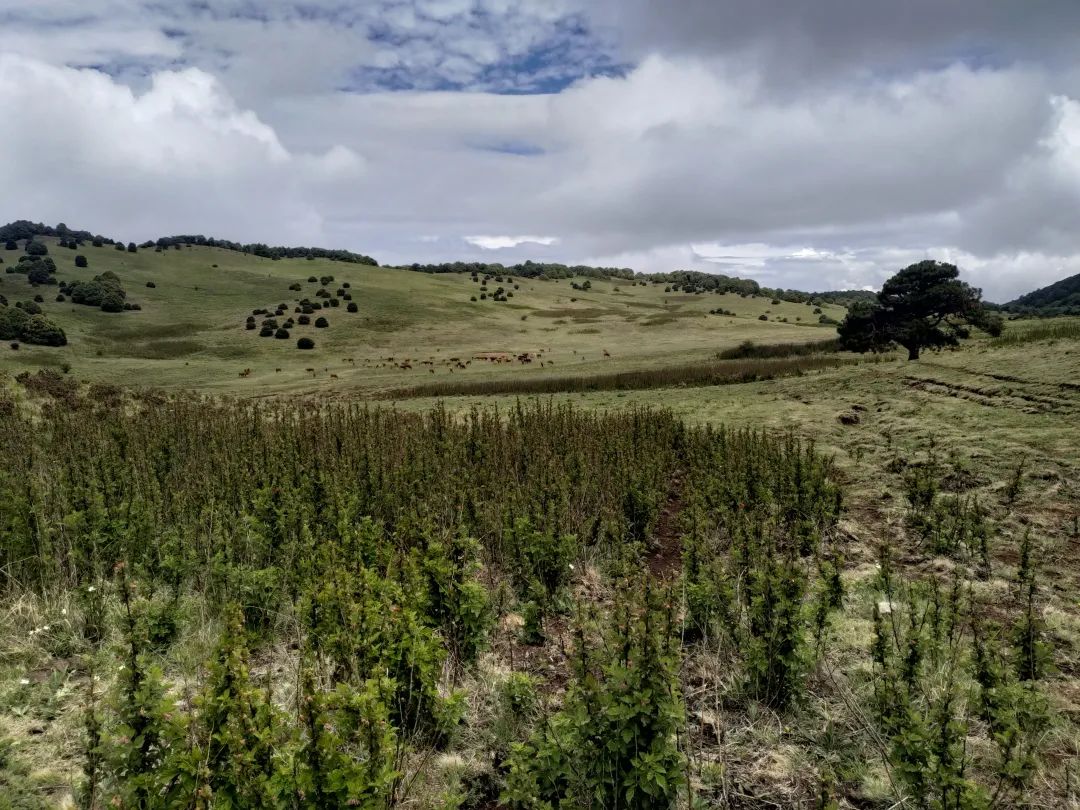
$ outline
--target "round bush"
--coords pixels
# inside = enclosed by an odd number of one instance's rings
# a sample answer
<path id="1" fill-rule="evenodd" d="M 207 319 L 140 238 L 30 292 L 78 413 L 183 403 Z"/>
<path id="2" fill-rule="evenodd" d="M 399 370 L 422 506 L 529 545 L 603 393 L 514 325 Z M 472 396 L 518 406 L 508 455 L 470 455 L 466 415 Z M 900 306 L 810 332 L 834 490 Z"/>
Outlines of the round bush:
<path id="1" fill-rule="evenodd" d="M 247 330 L 255 330 L 256 328 L 256 324 L 252 321 L 250 321 L 245 324 Z"/>
<path id="2" fill-rule="evenodd" d="M 342 285 L 343 288 L 350 288 L 351 286 L 352 285 L 348 282 L 343 282 Z"/>
<path id="3" fill-rule="evenodd" d="M 326 328 L 330 325 L 325 317 L 320 317 L 315 321 L 314 326 L 317 328 Z"/>
<path id="4" fill-rule="evenodd" d="M 284 340 L 290 337 L 289 331 L 283 328 L 279 328 L 274 334 L 274 338 Z"/>
<path id="5" fill-rule="evenodd" d="M 29 241 L 26 246 L 25 251 L 30 256 L 44 256 L 48 254 L 48 247 L 43 243 L 33 241 Z"/>
<path id="6" fill-rule="evenodd" d="M 347 307 L 347 311 L 350 313 L 354 313 L 358 312 L 358 305 L 354 302 L 350 302 Z"/>
<path id="7" fill-rule="evenodd" d="M 763 314 L 759 316 L 758 315 L 758 320 L 763 321 L 768 321 L 768 316 L 764 314 Z"/>
<path id="8" fill-rule="evenodd" d="M 328 301 L 328 304 L 333 308 L 337 307 L 341 304 L 340 303 L 339 299 L 335 298 L 333 298 Z"/>
<path id="9" fill-rule="evenodd" d="M 58 302 L 62 303 L 66 301 L 66 298 L 64 294 L 58 294 L 56 297 L 56 302 Z"/>
<path id="10" fill-rule="evenodd" d="M 156 283 L 152 281 L 148 281 L 146 284 L 146 287 L 151 289 L 156 288 Z"/>
<path id="11" fill-rule="evenodd" d="M 301 325 L 310 325 L 311 321 L 310 316 L 306 315 L 300 315 L 296 321 Z"/>
<path id="12" fill-rule="evenodd" d="M 259 333 L 260 337 L 272 337 L 274 334 L 274 329 L 267 327 L 263 327 Z"/>
<path id="13" fill-rule="evenodd" d="M 314 276 L 311 276 L 307 278 L 308 283 L 316 283 L 318 282 L 318 278 Z"/>
<path id="14" fill-rule="evenodd" d="M 80 254 L 75 256 L 75 266 L 78 268 L 85 268 L 89 265 L 86 257 Z"/>
<path id="15" fill-rule="evenodd" d="M 310 350 L 315 348 L 315 344 L 312 339 L 307 337 L 302 337 L 297 342 L 297 348 L 303 350 Z"/>
<path id="16" fill-rule="evenodd" d="M 20 344 L 17 342 L 13 342 L 9 345 L 11 349 L 16 351 L 20 349 Z"/>

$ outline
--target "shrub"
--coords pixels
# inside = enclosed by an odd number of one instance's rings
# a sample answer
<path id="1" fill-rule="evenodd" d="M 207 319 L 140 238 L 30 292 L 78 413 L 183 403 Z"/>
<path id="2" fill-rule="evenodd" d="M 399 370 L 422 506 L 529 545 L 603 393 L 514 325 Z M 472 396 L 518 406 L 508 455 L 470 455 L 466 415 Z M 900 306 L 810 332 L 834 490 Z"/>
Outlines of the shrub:
<path id="1" fill-rule="evenodd" d="M 80 254 L 75 256 L 75 266 L 78 268 L 84 268 L 88 267 L 88 263 L 87 259 L 84 255 Z"/>
<path id="2" fill-rule="evenodd" d="M 302 285 L 298 283 L 294 283 L 289 286 L 289 291 L 302 291 Z"/>
<path id="3" fill-rule="evenodd" d="M 107 312 L 120 312 L 124 310 L 124 301 L 127 295 L 120 285 L 118 277 L 111 270 L 94 277 L 90 282 L 75 282 L 70 287 L 70 294 L 73 302 L 79 304 L 98 307 Z"/>
<path id="4" fill-rule="evenodd" d="M 329 326 L 328 320 L 324 317 L 320 317 L 315 320 L 314 326 L 321 329 Z"/>
<path id="5" fill-rule="evenodd" d="M 310 316 L 306 315 L 300 315 L 297 320 L 300 325 L 310 325 L 311 321 Z"/>
<path id="6" fill-rule="evenodd" d="M 67 300 L 65 295 L 63 294 L 58 294 L 56 297 L 56 302 L 63 303 Z"/>
<path id="7" fill-rule="evenodd" d="M 48 247 L 43 243 L 32 241 L 28 241 L 25 250 L 27 255 L 32 256 L 44 256 L 48 254 Z"/>
<path id="8" fill-rule="evenodd" d="M 287 330 L 283 328 L 279 328 L 274 334 L 274 338 L 283 340 L 288 338 L 289 340 L 290 334 Z"/>
<path id="9" fill-rule="evenodd" d="M 254 330 L 257 328 L 255 323 L 251 321 L 248 321 L 245 326 L 247 330 Z"/>
<path id="10" fill-rule="evenodd" d="M 34 302 L 39 303 L 44 303 L 44 297 L 39 294 L 34 296 Z"/>
<path id="11" fill-rule="evenodd" d="M 317 283 L 319 279 L 315 276 L 309 276 L 307 280 L 309 284 L 310 283 Z"/>
<path id="12" fill-rule="evenodd" d="M 350 288 L 351 286 L 350 282 L 343 282 L 342 285 L 343 288 Z"/>
<path id="13" fill-rule="evenodd" d="M 340 303 L 339 299 L 335 298 L 330 298 L 328 304 L 333 308 L 339 307 Z"/>
<path id="14" fill-rule="evenodd" d="M 301 350 L 311 350 L 315 348 L 315 343 L 312 338 L 306 337 L 301 337 L 297 342 L 297 348 Z"/>
<path id="15" fill-rule="evenodd" d="M 273 337 L 275 329 L 263 326 L 259 333 L 260 337 Z"/>
<path id="16" fill-rule="evenodd" d="M 42 312 L 41 308 L 36 301 L 31 301 L 27 302 L 18 302 L 15 306 L 29 315 L 41 314 Z"/>
<path id="17" fill-rule="evenodd" d="M 53 278 L 45 267 L 39 265 L 34 267 L 27 274 L 27 278 L 30 283 L 34 285 L 46 285 L 56 283 Z"/>
<path id="18" fill-rule="evenodd" d="M 137 253 L 137 248 L 136 243 L 132 242 L 127 245 L 127 253 Z"/>
<path id="19" fill-rule="evenodd" d="M 104 241 L 100 238 L 93 238 L 92 243 L 93 247 L 98 248 L 103 247 Z"/>
<path id="20" fill-rule="evenodd" d="M 10 348 L 15 351 L 19 350 L 20 346 L 21 345 L 17 342 L 11 342 L 10 344 Z"/>
<path id="21" fill-rule="evenodd" d="M 31 317 L 25 326 L 21 335 L 22 340 L 29 344 L 59 347 L 67 344 L 66 335 L 60 327 L 38 314 Z"/>
<path id="22" fill-rule="evenodd" d="M 115 244 L 115 250 L 119 251 L 123 252 L 125 248 L 123 244 L 119 242 Z"/>
<path id="23" fill-rule="evenodd" d="M 347 306 L 347 311 L 350 313 L 358 313 L 358 305 L 354 302 L 349 302 Z M 473 297 L 474 302 L 475 301 L 475 297 Z"/>
<path id="24" fill-rule="evenodd" d="M 5 249 L 11 251 L 17 250 L 18 246 L 17 241 L 8 239 L 5 244 Z"/>
<path id="25" fill-rule="evenodd" d="M 763 321 L 768 321 L 768 316 L 765 314 L 763 314 L 758 316 L 758 320 Z"/>

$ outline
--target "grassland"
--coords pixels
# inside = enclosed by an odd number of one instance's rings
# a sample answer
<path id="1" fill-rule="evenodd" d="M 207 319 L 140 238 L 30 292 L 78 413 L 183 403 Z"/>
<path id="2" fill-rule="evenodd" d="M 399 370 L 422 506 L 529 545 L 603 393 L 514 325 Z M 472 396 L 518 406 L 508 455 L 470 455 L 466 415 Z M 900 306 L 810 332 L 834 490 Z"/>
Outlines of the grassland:
<path id="1" fill-rule="evenodd" d="M 62 275 L 114 269 L 144 311 L 112 315 L 47 302 L 45 311 L 68 331 L 70 347 L 0 352 L 4 395 L 16 412 L 47 413 L 59 401 L 15 384 L 13 373 L 71 363 L 70 379 L 253 397 L 295 394 L 333 403 L 377 400 L 394 410 L 394 435 L 364 434 L 390 463 L 369 481 L 397 481 L 382 496 L 428 498 L 434 490 L 459 493 L 440 453 L 412 455 L 422 433 L 442 443 L 443 409 L 459 425 L 495 410 L 505 423 L 523 407 L 572 404 L 576 413 L 611 414 L 608 439 L 595 441 L 600 423 L 576 422 L 577 438 L 553 451 L 560 422 L 543 423 L 540 445 L 517 459 L 508 440 L 495 441 L 491 451 L 506 467 L 494 477 L 469 449 L 480 518 L 491 523 L 478 537 L 496 545 L 509 498 L 546 498 L 542 478 L 586 447 L 635 473 L 640 407 L 663 409 L 692 427 L 733 428 L 799 437 L 832 461 L 830 474 L 844 496 L 841 519 L 824 532 L 831 552 L 807 566 L 841 560 L 845 602 L 831 623 L 826 647 L 807 664 L 804 694 L 783 712 L 744 697 L 741 651 L 703 643 L 686 646 L 677 672 L 686 714 L 678 738 L 688 766 L 681 801 L 712 807 L 812 806 L 824 788 L 840 807 L 899 807 L 911 804 L 870 713 L 878 673 L 870 657 L 875 610 L 909 607 L 882 592 L 881 551 L 886 548 L 905 583 L 964 581 L 972 623 L 981 604 L 993 619 L 1015 616 L 1023 537 L 1032 537 L 1039 585 L 1036 607 L 1055 667 L 1040 683 L 1051 719 L 1038 735 L 1038 764 L 1025 795 L 1029 806 L 1080 807 L 1080 430 L 1080 339 L 1076 320 L 1010 321 L 1001 339 L 978 338 L 956 351 L 833 366 L 819 354 L 792 360 L 803 374 L 743 382 L 676 379 L 680 369 L 726 368 L 716 355 L 745 341 L 802 343 L 832 337 L 808 307 L 733 296 L 675 296 L 658 288 L 592 281 L 591 291 L 573 291 L 567 282 L 520 280 L 509 303 L 470 302 L 479 286 L 468 279 L 318 262 L 272 262 L 210 249 L 131 254 L 87 248 L 90 271 L 74 271 L 64 249 L 53 248 Z M 19 779 L 60 803 L 78 779 L 85 671 L 34 631 L 79 610 L 69 592 L 20 584 L 10 590 L 8 650 L 0 659 L 0 720 L 18 742 Z M 451 752 L 416 752 L 409 807 L 493 807 L 473 798 L 452 803 L 492 776 L 492 736 L 502 733 L 497 706 L 511 673 L 525 673 L 541 686 L 545 718 L 564 701 L 571 620 L 555 620 L 547 643 L 532 647 L 515 641 L 526 610 L 511 599 L 500 611 L 489 649 L 458 685 L 468 693 L 468 716 Z M 344 422 L 288 413 L 285 437 L 302 451 L 257 439 L 258 431 L 221 429 L 212 441 L 181 443 L 211 479 L 221 463 L 293 481 L 298 491 L 331 468 L 348 495 L 353 472 L 331 435 Z M 242 327 L 251 309 L 294 300 L 287 286 L 326 273 L 349 282 L 360 313 L 331 310 L 316 352 L 298 352 L 293 340 L 262 339 Z M 914 528 L 919 516 L 910 499 L 911 475 L 931 469 L 938 504 L 979 503 L 989 526 L 986 563 L 931 548 Z M 643 566 L 673 577 L 695 531 L 685 468 L 667 455 L 650 483 L 656 516 Z M 220 623 L 196 591 L 184 591 L 184 609 L 196 619 L 160 658 L 177 693 L 202 683 Z M 567 599 L 602 612 L 618 598 L 612 561 L 588 544 L 577 551 Z M 993 789 L 992 735 L 977 714 L 971 687 L 964 744 L 973 761 L 968 775 Z M 299 657 L 290 636 L 257 651 L 252 671 L 275 673 L 291 696 Z M 581 493 L 608 474 L 603 462 L 575 486 L 554 486 L 584 535 L 590 531 Z M 211 559 L 216 530 L 206 508 L 182 530 L 209 544 L 199 559 Z M 433 508 L 423 519 L 457 520 L 477 507 L 471 501 Z M 484 557 L 483 582 L 494 600 L 501 588 L 499 565 Z M 619 514 L 630 494 L 604 483 L 604 508 Z M 59 536 L 82 529 L 90 508 L 57 522 Z M 400 483 L 401 468 L 413 465 L 430 477 L 424 485 Z M 143 475 L 174 457 L 158 452 L 129 473 Z M 931 696 L 942 688 L 941 672 L 927 665 L 923 685 Z M 124 471 L 106 430 L 89 432 Z M 425 390 L 452 391 L 464 385 L 481 394 L 424 397 Z M 82 403 L 70 418 L 81 425 L 100 403 Z M 0 290 L 14 301 L 19 280 L 4 274 Z M 38 452 L 35 465 L 76 454 Z M 971 660 L 960 656 L 961 677 L 970 686 Z M 289 634 L 300 618 L 283 602 Z M 41 504 L 53 507 L 51 489 L 41 485 Z M 57 429 L 47 439 L 58 446 L 68 439 Z M 516 475 L 538 476 L 517 491 Z M 717 307 L 735 311 L 735 317 L 709 315 Z M 77 476 L 46 476 L 41 481 L 76 481 Z M 215 499 L 235 497 L 225 485 Z"/>
<path id="2" fill-rule="evenodd" d="M 43 292 L 45 314 L 66 330 L 70 345 L 61 349 L 28 346 L 0 352 L 0 370 L 12 372 L 70 365 L 72 375 L 86 381 L 256 396 L 278 393 L 330 392 L 366 395 L 443 379 L 487 381 L 508 377 L 581 376 L 652 368 L 713 358 L 717 352 L 750 339 L 759 343 L 802 342 L 830 337 L 833 330 L 820 326 L 811 306 L 729 295 L 664 294 L 663 288 L 593 280 L 590 291 L 572 290 L 570 281 L 515 280 L 514 297 L 503 303 L 478 300 L 480 284 L 460 275 L 433 275 L 316 260 L 269 260 L 205 246 L 135 254 L 88 246 L 78 249 L 90 260 L 87 270 L 74 268 L 74 252 L 47 240 L 61 280 L 85 278 L 111 269 L 142 311 L 112 314 L 53 300 L 55 288 L 32 290 L 23 277 L 0 273 L 0 292 L 14 302 Z M 307 278 L 334 275 L 331 291 L 346 281 L 360 312 L 352 316 L 343 306 L 327 311 L 330 328 L 294 327 L 289 341 L 261 337 L 243 327 L 252 310 L 286 304 L 291 315 L 296 299 L 313 296 L 319 287 Z M 476 357 L 513 359 L 526 353 L 536 358 L 529 366 Z M 297 351 L 296 340 L 305 335 L 316 339 L 315 351 Z M 825 305 L 824 314 L 842 318 L 843 308 Z M 736 317 L 709 315 L 715 308 L 736 312 Z M 20 253 L 0 251 L 9 265 Z M 287 289 L 298 281 L 304 286 L 300 294 Z"/>

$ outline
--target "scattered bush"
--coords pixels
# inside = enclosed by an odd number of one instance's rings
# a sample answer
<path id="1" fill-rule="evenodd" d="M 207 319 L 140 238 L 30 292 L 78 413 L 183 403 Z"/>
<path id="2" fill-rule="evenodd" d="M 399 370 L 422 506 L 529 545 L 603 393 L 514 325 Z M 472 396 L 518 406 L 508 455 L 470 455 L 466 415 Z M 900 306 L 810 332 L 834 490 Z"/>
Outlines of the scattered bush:
<path id="1" fill-rule="evenodd" d="M 85 255 L 80 254 L 75 256 L 74 263 L 77 268 L 84 268 L 88 267 L 88 263 L 87 259 Z"/>
<path id="2" fill-rule="evenodd" d="M 297 348 L 301 350 L 310 350 L 315 348 L 315 343 L 312 338 L 306 337 L 301 337 L 297 342 Z"/>
<path id="3" fill-rule="evenodd" d="M 350 313 L 358 313 L 358 305 L 354 302 L 349 302 L 347 306 L 347 311 Z M 474 302 L 475 301 L 475 297 L 473 297 Z"/>
<path id="4" fill-rule="evenodd" d="M 297 320 L 300 325 L 310 325 L 311 321 L 310 316 L 306 315 L 300 315 Z"/>
<path id="5" fill-rule="evenodd" d="M 279 328 L 274 334 L 274 338 L 283 340 L 288 338 L 289 340 L 290 334 L 287 330 L 283 328 Z"/>
<path id="6" fill-rule="evenodd" d="M 48 253 L 48 247 L 43 243 L 35 241 L 28 241 L 25 250 L 26 254 L 30 256 L 46 256 Z"/>
<path id="7" fill-rule="evenodd" d="M 320 317 L 315 320 L 314 324 L 315 328 L 327 328 L 329 325 L 328 320 L 324 317 Z"/>

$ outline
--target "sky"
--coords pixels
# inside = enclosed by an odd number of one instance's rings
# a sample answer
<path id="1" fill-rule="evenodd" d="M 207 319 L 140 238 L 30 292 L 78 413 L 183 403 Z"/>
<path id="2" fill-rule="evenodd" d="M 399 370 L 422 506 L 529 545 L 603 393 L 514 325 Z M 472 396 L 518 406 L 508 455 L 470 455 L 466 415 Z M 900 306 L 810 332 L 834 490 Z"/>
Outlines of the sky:
<path id="1" fill-rule="evenodd" d="M 1080 271 L 1080 3 L 1075 0 L 815 0 L 183 0 L 0 0 L 0 222 L 23 218 L 86 229 L 128 241 L 191 232 L 241 241 L 353 249 L 390 264 L 455 260 L 513 263 L 527 259 L 626 267 L 648 272 L 693 269 L 754 278 L 766 286 L 805 289 L 872 288 L 909 263 L 929 257 L 954 263 L 990 300 L 1001 301 Z"/>

